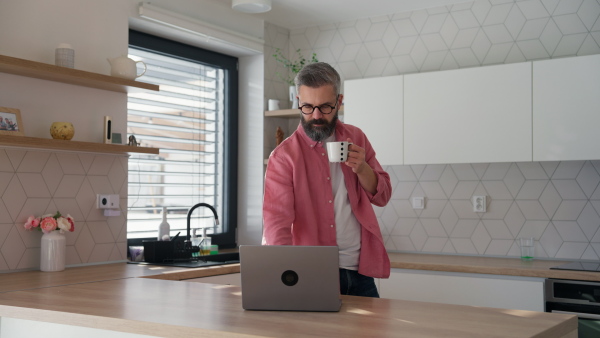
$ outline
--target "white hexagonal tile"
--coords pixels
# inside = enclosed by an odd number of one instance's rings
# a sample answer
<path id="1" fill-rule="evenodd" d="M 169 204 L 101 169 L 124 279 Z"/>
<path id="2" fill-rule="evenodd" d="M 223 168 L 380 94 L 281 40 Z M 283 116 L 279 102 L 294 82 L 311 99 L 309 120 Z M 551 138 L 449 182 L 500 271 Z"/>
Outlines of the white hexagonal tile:
<path id="1" fill-rule="evenodd" d="M 422 173 L 419 178 L 420 181 L 436 181 L 440 179 L 447 165 L 429 164 L 431 165 L 427 165 Z"/>
<path id="2" fill-rule="evenodd" d="M 492 239 L 512 239 L 513 237 L 505 223 L 504 220 L 482 220 L 482 223 L 486 229 L 488 233 Z"/>
<path id="3" fill-rule="evenodd" d="M 538 40 L 527 40 L 525 41 L 517 41 L 518 46 L 527 60 L 532 60 L 545 59 L 549 58 L 550 54 L 545 47 L 548 47 Z"/>
<path id="4" fill-rule="evenodd" d="M 362 40 L 354 26 L 349 27 L 339 28 L 339 33 L 345 44 L 358 44 L 362 42 Z"/>
<path id="5" fill-rule="evenodd" d="M 552 16 L 554 21 L 563 35 L 567 35 L 581 33 L 587 33 L 588 30 L 577 14 L 569 14 L 567 15 Z"/>
<path id="6" fill-rule="evenodd" d="M 468 238 L 451 238 L 450 240 L 457 253 L 462 254 L 472 254 L 470 255 L 478 254 L 478 252 L 472 241 Z"/>
<path id="7" fill-rule="evenodd" d="M 445 207 L 440 216 L 440 221 L 442 224 L 445 230 L 446 234 L 451 234 L 459 220 L 457 215 L 452 206 L 450 203 L 447 203 Z"/>
<path id="8" fill-rule="evenodd" d="M 539 39 L 539 40 L 543 45 L 548 53 L 552 53 L 556 48 L 562 37 L 562 33 L 561 32 L 556 24 L 553 19 L 550 19 L 544 29 Z M 539 51 L 539 55 L 542 55 L 543 58 L 543 53 Z M 526 56 L 528 54 L 524 52 Z"/>
<path id="9" fill-rule="evenodd" d="M 504 63 L 508 64 L 513 63 L 523 62 L 527 61 L 527 60 L 516 43 L 514 43 L 509 53 L 506 58 Z"/>
<path id="10" fill-rule="evenodd" d="M 489 244 L 485 252 L 485 255 L 499 256 L 503 256 L 507 255 L 510 249 L 514 242 L 512 239 L 492 239 L 492 240 Z"/>
<path id="11" fill-rule="evenodd" d="M 385 20 L 385 21 L 372 22 L 369 30 L 364 40 L 365 41 L 380 41 L 382 40 L 385 33 L 390 25 L 389 21 Z"/>
<path id="12" fill-rule="evenodd" d="M 525 179 L 523 175 L 516 164 L 512 164 L 505 176 L 503 180 L 506 186 L 513 196 L 516 197 L 519 191 L 523 185 L 525 181 Z"/>
<path id="13" fill-rule="evenodd" d="M 61 181 L 62 180 L 63 172 L 60 165 L 58 160 L 54 153 L 49 158 L 41 173 L 45 183 L 49 190 L 53 195 Z"/>
<path id="14" fill-rule="evenodd" d="M 85 179 L 81 186 L 80 190 L 77 194 L 76 199 L 78 205 L 85 218 L 95 206 L 96 200 L 96 195 L 92 187 L 87 179 Z"/>
<path id="15" fill-rule="evenodd" d="M 479 222 L 476 228 L 471 237 L 471 241 L 472 241 L 479 254 L 484 254 L 488 246 L 491 241 L 491 238 L 482 222 Z"/>
<path id="16" fill-rule="evenodd" d="M 445 231 L 443 226 L 438 218 L 420 218 L 419 220 L 426 232 L 428 237 L 446 237 L 448 236 L 446 232 Z"/>
<path id="17" fill-rule="evenodd" d="M 54 198 L 72 198 L 76 197 L 85 179 L 85 176 L 79 175 L 64 175 L 61 181 L 54 194 Z"/>
<path id="18" fill-rule="evenodd" d="M 77 154 L 65 153 L 56 153 L 56 157 L 59 163 L 64 174 L 79 175 L 85 175 L 86 171 L 83 166 L 79 156 Z"/>
<path id="19" fill-rule="evenodd" d="M 554 257 L 560 259 L 580 259 L 588 245 L 588 243 L 574 242 L 563 242 L 560 248 Z"/>
<path id="20" fill-rule="evenodd" d="M 440 66 L 443 61 L 444 57 L 448 51 L 448 48 L 444 40 L 440 34 L 436 33 L 431 34 L 421 35 L 422 40 L 430 54 L 433 52 L 445 52 L 443 53 L 436 53 L 438 56 Z"/>
<path id="21" fill-rule="evenodd" d="M 577 222 L 573 221 L 556 221 L 555 219 L 552 223 L 556 229 L 563 240 L 564 241 L 588 241 L 585 235 L 579 226 Z"/>
<path id="22" fill-rule="evenodd" d="M 0 172 L 14 172 L 14 169 L 4 149 L 0 149 Z"/>
<path id="23" fill-rule="evenodd" d="M 94 221 L 92 222 L 88 221 L 86 223 L 89 230 L 95 243 L 98 244 L 113 243 L 116 242 L 106 221 Z"/>
<path id="24" fill-rule="evenodd" d="M 75 248 L 80 259 L 84 263 L 88 262 L 93 249 L 95 244 L 92 236 L 90 232 L 85 223 L 83 223 L 79 228 L 80 234 L 77 239 L 75 244 Z"/>
<path id="25" fill-rule="evenodd" d="M 417 184 L 416 182 L 409 182 L 401 181 L 394 187 L 392 195 L 392 199 L 407 199 L 411 196 L 413 191 Z"/>
<path id="26" fill-rule="evenodd" d="M 320 30 L 316 40 L 313 45 L 313 48 L 321 48 L 328 47 L 331 43 L 332 42 L 336 32 L 336 30 L 331 29 L 333 30 Z"/>
<path id="27" fill-rule="evenodd" d="M 474 194 L 474 192 L 476 188 L 479 183 L 478 181 L 461 181 L 463 180 L 459 181 L 454 189 L 452 194 L 450 198 L 453 200 L 468 199 L 470 199 Z"/>
<path id="28" fill-rule="evenodd" d="M 587 245 L 586 249 L 581 257 L 581 259 L 590 260 L 598 260 L 599 258 L 597 254 L 595 252 L 591 245 Z"/>
<path id="29" fill-rule="evenodd" d="M 20 164 L 17 171 L 23 173 L 37 173 L 41 172 L 44 167 L 46 162 L 50 156 L 50 152 L 31 151 L 27 151 Z"/>
<path id="30" fill-rule="evenodd" d="M 17 173 L 17 176 L 25 193 L 28 198 L 47 198 L 51 197 L 50 193 L 47 187 L 41 174 L 39 173 Z"/>
<path id="31" fill-rule="evenodd" d="M 513 202 L 504 218 L 504 220 L 512 235 L 516 238 L 526 220 L 519 208 L 517 204 Z"/>
<path id="32" fill-rule="evenodd" d="M 365 39 L 370 29 L 371 25 L 371 21 L 368 19 L 358 19 L 354 25 L 362 41 Z"/>
<path id="33" fill-rule="evenodd" d="M 40 248 L 27 248 L 23 254 L 16 269 L 35 269 L 39 268 L 40 264 Z"/>
<path id="34" fill-rule="evenodd" d="M 549 180 L 526 180 L 524 183 L 517 196 L 516 199 L 539 199 L 544 190 L 548 184 Z"/>
<path id="35" fill-rule="evenodd" d="M 400 75 L 401 74 L 406 74 L 419 72 L 416 66 L 409 55 L 404 55 L 402 56 L 398 56 L 392 57 L 392 60 L 397 69 Z"/>
<path id="36" fill-rule="evenodd" d="M 494 25 L 483 27 L 483 30 L 488 37 L 489 37 L 489 41 L 493 44 L 501 44 L 512 43 L 514 40 L 510 33 L 503 24 Z M 508 55 L 509 49 L 505 47 L 502 49 L 505 50 L 504 56 Z M 489 51 L 492 52 L 492 49 Z M 507 45 L 510 46 L 512 45 Z"/>
<path id="37" fill-rule="evenodd" d="M 429 15 L 427 18 L 425 23 L 420 33 L 421 34 L 425 34 L 436 33 L 440 32 L 445 23 L 447 18 L 449 17 L 448 13 L 441 13 L 439 14 Z"/>
<path id="38" fill-rule="evenodd" d="M 381 216 L 381 221 L 382 219 L 383 224 L 388 230 L 388 232 L 390 232 L 396 224 L 399 218 L 393 206 L 389 205 L 384 208 L 383 207 L 383 212 Z"/>
<path id="39" fill-rule="evenodd" d="M 393 236 L 409 236 L 414 226 L 418 220 L 417 218 L 398 218 L 398 220 L 393 229 L 390 233 Z"/>
<path id="40" fill-rule="evenodd" d="M 516 202 L 520 209 L 523 214 L 527 220 L 548 220 L 549 218 L 539 201 L 535 200 L 517 200 Z"/>
<path id="41" fill-rule="evenodd" d="M 472 7 L 471 8 L 471 12 L 472 10 L 473 14 L 477 19 L 480 24 L 483 24 L 485 19 L 488 15 L 492 8 L 492 6 L 489 2 L 488 0 L 479 0 L 474 2 Z"/>
<path id="42" fill-rule="evenodd" d="M 103 175 L 105 176 L 109 174 L 110 170 L 115 159 L 115 156 L 105 155 L 95 155 L 91 166 L 88 171 L 88 175 Z"/>
<path id="43" fill-rule="evenodd" d="M 19 235 L 17 228 L 13 227 L 9 232 L 0 250 L 7 264 L 9 269 L 16 269 L 26 249 L 26 248 Z"/>
<path id="44" fill-rule="evenodd" d="M 600 226 L 600 217 L 594 208 L 591 203 L 587 203 L 577 220 L 578 225 L 582 230 L 586 236 L 588 240 L 591 240 L 597 231 Z"/>
<path id="45" fill-rule="evenodd" d="M 418 69 L 420 69 L 427 56 L 428 52 L 428 51 L 426 47 L 421 38 L 417 38 L 417 39 L 410 53 L 410 56 L 413 62 Z"/>
<path id="46" fill-rule="evenodd" d="M 471 46 L 477 35 L 480 29 L 481 28 L 468 28 L 466 29 L 462 29 L 457 32 L 451 46 L 452 49 L 458 49 L 467 48 Z"/>
<path id="47" fill-rule="evenodd" d="M 338 72 L 339 70 L 341 76 L 343 76 L 345 80 L 348 80 L 362 78 L 362 75 L 359 69 L 354 61 L 349 61 L 351 62 L 342 62 L 338 63 Z"/>
<path id="48" fill-rule="evenodd" d="M 473 13 L 469 10 L 462 10 L 460 11 L 454 11 L 450 13 L 452 17 L 459 29 L 466 29 L 480 26 L 480 24 L 477 20 Z"/>
<path id="49" fill-rule="evenodd" d="M 600 16 L 600 5 L 597 1 L 591 0 L 585 0 L 577 12 L 577 14 L 582 21 L 585 25 L 588 30 L 592 30 L 592 29 Z"/>
<path id="50" fill-rule="evenodd" d="M 562 201 L 560 195 L 552 183 L 547 184 L 539 199 L 539 201 L 544 209 L 547 215 L 553 218 L 553 216 L 560 205 Z"/>
<path id="51" fill-rule="evenodd" d="M 410 20 L 411 19 L 400 19 L 398 20 L 394 20 L 392 21 L 392 25 L 395 29 L 399 37 L 403 37 L 414 36 L 418 35 L 418 32 L 413 24 Z"/>
<path id="52" fill-rule="evenodd" d="M 12 220 L 16 220 L 19 213 L 26 201 L 27 197 L 23 188 L 17 176 L 15 174 L 10 181 L 3 194 L 2 199 L 6 208 L 12 219 Z"/>
<path id="53" fill-rule="evenodd" d="M 548 257 L 554 257 L 562 245 L 563 241 L 558 232 L 552 224 L 549 224 L 545 229 L 539 241 L 539 242 L 545 251 L 548 255 Z"/>
<path id="54" fill-rule="evenodd" d="M 429 199 L 446 199 L 447 197 L 442 188 L 440 184 L 436 181 L 422 181 L 418 184 L 423 190 L 425 194 L 425 196 Z"/>
<path id="55" fill-rule="evenodd" d="M 452 199 L 448 202 L 450 203 L 460 219 L 479 219 L 480 217 L 478 214 L 473 212 L 473 208 L 472 204 L 470 200 L 456 200 Z"/>
<path id="56" fill-rule="evenodd" d="M 72 265 L 81 264 L 82 262 L 77 251 L 77 250 L 74 245 L 68 245 L 66 248 L 66 257 L 65 264 L 68 266 Z"/>
<path id="57" fill-rule="evenodd" d="M 408 200 L 392 200 L 390 202 L 393 207 L 393 208 L 397 215 L 397 217 L 403 217 L 416 218 L 417 216 L 410 203 Z"/>
<path id="58" fill-rule="evenodd" d="M 17 168 L 19 167 L 21 162 L 25 156 L 26 155 L 26 151 L 25 150 L 11 149 L 6 149 L 5 151 L 11 163 L 13 168 Z"/>
<path id="59" fill-rule="evenodd" d="M 583 43 L 580 48 L 577 52 L 577 56 L 581 56 L 590 55 L 600 54 L 600 46 L 593 37 L 594 36 L 590 33 L 591 34 L 586 34 L 586 37 Z"/>
<path id="60" fill-rule="evenodd" d="M 547 179 L 549 178 L 540 163 L 541 162 L 521 162 L 516 164 L 523 175 L 525 179 L 529 180 L 532 179 Z"/>
<path id="61" fill-rule="evenodd" d="M 84 221 L 84 215 L 81 210 L 79 205 L 76 200 L 76 198 L 58 198 L 54 197 L 52 201 L 55 205 L 58 210 L 64 215 L 71 215 L 77 223 L 79 221 Z"/>
<path id="62" fill-rule="evenodd" d="M 552 224 L 548 221 L 527 221 L 523 226 L 515 238 L 524 237 L 532 237 L 537 240 L 540 241 L 549 224 Z M 553 227 L 554 231 L 557 229 Z"/>
<path id="63" fill-rule="evenodd" d="M 444 237 L 428 237 L 422 249 L 422 252 L 429 252 L 438 253 L 442 252 L 448 241 L 448 238 Z"/>
<path id="64" fill-rule="evenodd" d="M 528 22 L 536 19 L 545 18 L 549 17 L 550 15 L 540 0 L 534 0 L 532 1 L 524 1 L 516 2 L 516 4 L 526 18 Z"/>
<path id="65" fill-rule="evenodd" d="M 507 3 L 503 4 L 493 5 L 489 12 L 485 18 L 483 25 L 489 26 L 490 25 L 500 24 L 506 21 L 511 10 L 513 6 L 513 3 Z"/>
<path id="66" fill-rule="evenodd" d="M 455 254 L 457 253 L 451 241 L 449 239 L 442 250 L 442 252 L 445 254 Z"/>
<path id="67" fill-rule="evenodd" d="M 560 0 L 556 5 L 554 11 L 550 13 L 555 16 L 576 13 L 579 9 L 580 7 L 583 2 L 583 0 Z M 547 0 L 544 4 L 547 6 Z"/>
<path id="68" fill-rule="evenodd" d="M 439 200 L 427 199 L 426 201 L 426 205 L 425 209 L 421 210 L 420 217 L 425 218 L 439 218 L 446 205 L 448 201 L 444 199 L 445 200 Z"/>
<path id="69" fill-rule="evenodd" d="M 418 32 L 421 33 L 422 30 L 429 16 L 426 10 L 417 10 L 410 13 L 410 19 L 413 24 Z"/>
<path id="70" fill-rule="evenodd" d="M 455 38 L 459 31 L 459 29 L 456 23 L 451 15 L 449 15 L 446 19 L 439 33 L 441 33 L 440 34 L 444 40 L 447 46 L 452 46 Z"/>
<path id="71" fill-rule="evenodd" d="M 496 200 L 492 199 L 487 201 L 487 207 L 486 212 L 482 214 L 481 219 L 499 220 L 504 219 L 510 208 L 513 203 L 513 200 Z"/>
<path id="72" fill-rule="evenodd" d="M 417 251 L 421 251 L 423 247 L 423 246 L 427 240 L 428 236 L 425 230 L 421 224 L 420 221 L 417 221 L 410 234 L 409 237 L 414 246 Z"/>
<path id="73" fill-rule="evenodd" d="M 481 181 L 485 189 L 492 200 L 513 199 L 512 195 L 506 186 L 503 181 L 487 181 Z"/>
<path id="74" fill-rule="evenodd" d="M 587 203 L 587 200 L 563 200 L 553 217 L 553 220 L 557 220 L 572 221 L 576 220 L 580 215 L 583 209 Z"/>
<path id="75" fill-rule="evenodd" d="M 553 53 L 552 52 L 552 57 L 556 58 L 557 57 L 576 56 L 581 48 L 584 41 L 589 34 L 587 33 L 578 34 L 568 35 L 563 36 L 560 41 Z"/>
<path id="76" fill-rule="evenodd" d="M 103 244 L 95 244 L 92 252 L 88 261 L 88 262 L 92 263 L 93 262 L 104 262 L 109 261 L 109 258 L 115 247 L 115 243 L 107 243 Z"/>
<path id="77" fill-rule="evenodd" d="M 516 40 L 523 40 L 538 39 L 541 35 L 549 20 L 550 19 L 546 17 L 544 18 L 535 19 L 526 21 Z"/>
<path id="78" fill-rule="evenodd" d="M 576 180 L 572 179 L 564 180 L 560 180 L 552 179 L 552 183 L 557 190 L 563 200 L 566 199 L 587 199 L 587 197 L 579 185 Z"/>
<path id="79" fill-rule="evenodd" d="M 396 251 L 417 251 L 409 236 L 390 236 L 391 239 L 394 245 Z"/>

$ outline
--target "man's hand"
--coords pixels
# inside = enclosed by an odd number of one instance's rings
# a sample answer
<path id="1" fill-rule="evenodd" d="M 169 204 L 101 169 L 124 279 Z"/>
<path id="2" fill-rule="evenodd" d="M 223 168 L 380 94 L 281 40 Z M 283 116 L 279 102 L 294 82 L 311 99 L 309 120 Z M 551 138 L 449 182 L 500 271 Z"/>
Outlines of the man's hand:
<path id="1" fill-rule="evenodd" d="M 376 194 L 377 182 L 377 177 L 372 169 L 369 165 L 365 160 L 365 149 L 360 147 L 355 144 L 351 144 L 349 147 L 348 157 L 345 163 L 348 166 L 352 168 L 353 172 L 357 174 L 360 183 L 363 188 L 364 189 L 372 194 Z M 347 140 L 350 144 L 353 141 L 349 138 Z"/>

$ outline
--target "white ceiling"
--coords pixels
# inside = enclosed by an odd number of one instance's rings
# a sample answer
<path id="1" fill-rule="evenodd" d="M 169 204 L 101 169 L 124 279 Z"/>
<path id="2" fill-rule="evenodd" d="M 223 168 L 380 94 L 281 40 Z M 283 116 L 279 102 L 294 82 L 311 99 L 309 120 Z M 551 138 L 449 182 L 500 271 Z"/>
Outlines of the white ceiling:
<path id="1" fill-rule="evenodd" d="M 278 26 L 290 29 L 315 26 L 338 22 L 415 10 L 435 7 L 465 2 L 470 2 L 467 0 L 272 0 L 273 4 L 271 11 L 263 14 L 248 14 L 262 19 Z M 231 0 L 219 0 L 226 2 L 231 2 Z"/>

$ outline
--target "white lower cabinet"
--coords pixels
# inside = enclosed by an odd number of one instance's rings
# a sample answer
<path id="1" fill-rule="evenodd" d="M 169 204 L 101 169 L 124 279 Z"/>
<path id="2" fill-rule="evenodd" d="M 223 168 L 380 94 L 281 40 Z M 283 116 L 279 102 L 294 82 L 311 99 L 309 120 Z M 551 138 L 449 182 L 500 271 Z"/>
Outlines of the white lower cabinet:
<path id="1" fill-rule="evenodd" d="M 392 269 L 390 279 L 380 279 L 379 284 L 380 297 L 384 298 L 450 304 L 536 311 L 544 312 L 544 279 L 541 278 L 444 272 L 400 269 Z"/>
<path id="2" fill-rule="evenodd" d="M 213 284 L 217 284 L 232 285 L 241 286 L 241 273 L 235 273 L 233 274 L 227 274 L 198 278 L 183 280 L 181 281 L 187 282 L 208 283 Z"/>

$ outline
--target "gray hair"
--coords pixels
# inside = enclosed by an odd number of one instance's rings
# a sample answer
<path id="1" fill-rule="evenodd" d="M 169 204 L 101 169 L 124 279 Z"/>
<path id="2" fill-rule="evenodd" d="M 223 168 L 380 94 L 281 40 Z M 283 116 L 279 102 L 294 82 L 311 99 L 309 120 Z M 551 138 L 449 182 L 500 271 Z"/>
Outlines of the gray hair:
<path id="1" fill-rule="evenodd" d="M 337 96 L 340 93 L 341 83 L 340 77 L 337 71 L 330 65 L 324 62 L 319 62 L 305 65 L 296 76 L 294 80 L 297 93 L 301 85 L 313 88 L 317 88 L 326 85 L 332 85 Z"/>

